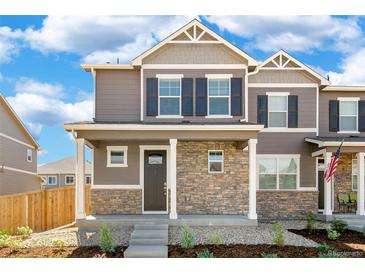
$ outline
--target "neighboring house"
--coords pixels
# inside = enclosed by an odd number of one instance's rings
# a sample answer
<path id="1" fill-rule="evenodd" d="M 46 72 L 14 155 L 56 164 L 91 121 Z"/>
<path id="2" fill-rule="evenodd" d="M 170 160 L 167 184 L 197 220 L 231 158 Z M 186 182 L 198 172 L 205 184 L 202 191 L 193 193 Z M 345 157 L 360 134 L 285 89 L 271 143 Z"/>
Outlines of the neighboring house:
<path id="1" fill-rule="evenodd" d="M 37 152 L 39 146 L 28 130 L 3 96 L 0 93 L 0 195 L 12 194 L 17 193 L 40 190 L 42 180 L 37 174 Z"/>
<path id="2" fill-rule="evenodd" d="M 60 160 L 44 164 L 38 166 L 38 174 L 44 178 L 44 184 L 41 186 L 44 188 L 55 188 L 69 186 L 74 186 L 75 182 L 76 156 L 72 156 Z M 91 184 L 91 171 L 92 169 L 90 161 L 85 161 L 85 184 Z"/>
<path id="3" fill-rule="evenodd" d="M 93 214 L 169 214 L 171 220 L 185 214 L 215 214 L 244 215 L 249 219 L 264 218 L 303 218 L 307 212 L 323 212 L 327 217 L 339 209 L 336 199 L 338 193 L 356 191 L 358 199 L 357 214 L 364 215 L 365 92 L 365 87 L 331 86 L 328 80 L 284 51 L 280 51 L 262 62 L 258 62 L 195 19 L 127 64 L 82 64 L 85 71 L 93 73 L 95 88 L 95 117 L 93 122 L 78 122 L 65 125 L 65 130 L 75 133 L 77 146 L 77 219 L 85 219 L 84 201 L 84 190 L 81 183 L 84 176 L 84 145 L 93 148 L 94 166 L 94 179 L 92 187 L 91 202 Z M 323 169 L 345 136 L 345 141 L 339 166 L 333 183 L 323 183 Z"/>

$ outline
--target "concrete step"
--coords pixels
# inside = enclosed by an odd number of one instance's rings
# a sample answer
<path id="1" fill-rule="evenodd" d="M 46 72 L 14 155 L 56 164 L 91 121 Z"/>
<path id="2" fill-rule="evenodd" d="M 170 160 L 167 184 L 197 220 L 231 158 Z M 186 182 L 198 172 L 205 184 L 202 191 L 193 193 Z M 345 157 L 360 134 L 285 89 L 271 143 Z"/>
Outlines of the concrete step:
<path id="1" fill-rule="evenodd" d="M 134 226 L 134 230 L 168 230 L 168 224 L 138 224 Z"/>
<path id="2" fill-rule="evenodd" d="M 168 238 L 166 237 L 164 238 L 134 238 L 129 241 L 129 244 L 130 246 L 135 245 L 167 245 L 168 243 Z"/>
<path id="3" fill-rule="evenodd" d="M 159 245 L 132 245 L 128 247 L 124 253 L 124 257 L 127 258 L 167 258 L 168 254 L 168 250 L 167 246 Z"/>
<path id="4" fill-rule="evenodd" d="M 145 238 L 149 239 L 154 238 L 154 239 L 163 238 L 167 238 L 168 236 L 168 232 L 163 230 L 135 230 L 131 235 L 131 239 L 140 239 Z"/>

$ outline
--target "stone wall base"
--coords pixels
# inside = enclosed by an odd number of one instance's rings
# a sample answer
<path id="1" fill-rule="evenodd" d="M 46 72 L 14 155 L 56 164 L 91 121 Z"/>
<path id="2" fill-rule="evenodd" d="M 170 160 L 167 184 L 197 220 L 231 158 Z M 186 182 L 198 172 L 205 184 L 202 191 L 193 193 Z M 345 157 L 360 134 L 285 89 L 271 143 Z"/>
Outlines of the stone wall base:
<path id="1" fill-rule="evenodd" d="M 109 214 L 142 214 L 142 190 L 139 189 L 135 190 L 111 189 L 91 189 L 91 202 L 92 214 L 108 215 Z"/>
<path id="2" fill-rule="evenodd" d="M 304 219 L 307 213 L 311 211 L 316 214 L 318 210 L 318 191 L 257 191 L 257 210 L 258 218 L 270 220 L 273 219 Z"/>

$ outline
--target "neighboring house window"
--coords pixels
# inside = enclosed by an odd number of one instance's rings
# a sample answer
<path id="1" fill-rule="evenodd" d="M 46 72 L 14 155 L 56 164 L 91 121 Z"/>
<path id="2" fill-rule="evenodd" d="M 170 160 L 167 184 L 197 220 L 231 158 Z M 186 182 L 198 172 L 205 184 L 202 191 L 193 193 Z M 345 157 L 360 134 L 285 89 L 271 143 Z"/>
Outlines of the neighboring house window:
<path id="1" fill-rule="evenodd" d="M 91 184 L 91 176 L 86 176 L 86 184 Z"/>
<path id="2" fill-rule="evenodd" d="M 75 177 L 72 175 L 66 175 L 65 178 L 65 185 L 73 185 L 75 181 Z"/>
<path id="3" fill-rule="evenodd" d="M 223 115 L 230 115 L 230 79 L 208 79 L 208 116 Z"/>
<path id="4" fill-rule="evenodd" d="M 268 127 L 272 127 L 277 128 L 287 127 L 288 123 L 287 124 L 288 118 L 288 96 L 286 96 L 270 94 L 269 96 L 268 94 Z"/>
<path id="5" fill-rule="evenodd" d="M 181 79 L 163 79 L 159 78 L 159 115 L 164 116 L 168 115 L 177 116 L 181 116 Z"/>
<path id="6" fill-rule="evenodd" d="M 126 146 L 107 146 L 107 167 L 127 167 L 127 153 L 128 147 Z"/>
<path id="7" fill-rule="evenodd" d="M 224 165 L 224 158 L 223 151 L 221 150 L 211 150 L 209 151 L 208 152 L 208 169 L 209 173 L 223 173 Z"/>
<path id="8" fill-rule="evenodd" d="M 353 191 L 357 191 L 357 176 L 358 172 L 357 167 L 357 159 L 352 159 L 352 189 Z M 365 166 L 364 167 L 365 169 Z"/>
<path id="9" fill-rule="evenodd" d="M 283 156 L 259 156 L 257 160 L 258 164 L 258 185 L 259 189 L 266 190 L 287 190 L 296 189 L 299 184 L 299 156 Z"/>
<path id="10" fill-rule="evenodd" d="M 339 105 L 339 130 L 343 132 L 357 132 L 358 130 L 358 101 L 342 100 L 340 100 Z"/>
<path id="11" fill-rule="evenodd" d="M 55 176 L 48 176 L 44 177 L 46 178 L 47 185 L 57 185 L 57 177 Z"/>
<path id="12" fill-rule="evenodd" d="M 32 162 L 32 151 L 33 153 L 32 149 L 27 149 L 27 162 Z"/>

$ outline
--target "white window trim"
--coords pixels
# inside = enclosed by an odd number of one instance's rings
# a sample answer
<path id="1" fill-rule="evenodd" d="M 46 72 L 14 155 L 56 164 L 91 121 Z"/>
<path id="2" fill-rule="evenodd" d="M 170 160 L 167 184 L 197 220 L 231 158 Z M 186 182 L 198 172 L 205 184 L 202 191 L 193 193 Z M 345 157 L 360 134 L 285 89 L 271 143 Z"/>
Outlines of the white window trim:
<path id="1" fill-rule="evenodd" d="M 208 173 L 211 174 L 220 174 L 224 173 L 224 150 L 208 150 Z M 222 152 L 222 160 L 220 161 L 212 161 L 209 159 L 210 153 L 211 152 Z M 222 171 L 210 171 L 210 163 L 212 162 L 217 162 L 222 163 Z"/>
<path id="2" fill-rule="evenodd" d="M 64 180 L 65 185 L 74 185 L 75 183 L 75 176 L 73 175 L 65 175 L 65 182 Z M 67 183 L 67 178 L 68 178 L 71 177 L 73 178 L 73 183 Z"/>
<path id="3" fill-rule="evenodd" d="M 279 175 L 278 170 L 276 172 L 276 189 L 260 189 L 259 184 L 259 174 L 260 176 L 259 170 L 259 166 L 257 162 L 257 171 L 256 186 L 258 191 L 293 191 L 308 190 L 313 188 L 310 188 L 300 187 L 300 154 L 257 154 L 256 160 L 258 163 L 258 159 L 265 159 L 263 158 L 271 159 L 276 158 L 274 159 L 287 158 L 291 158 L 295 159 L 297 165 L 296 182 L 296 188 L 294 189 L 279 189 L 279 182 L 278 177 Z M 284 173 L 279 173 L 282 174 L 286 174 Z M 277 167 L 275 168 L 278 169 Z"/>
<path id="4" fill-rule="evenodd" d="M 359 100 L 361 98 L 355 97 L 338 97 L 337 99 L 339 102 L 339 131 L 336 133 L 341 134 L 357 134 L 361 133 L 358 130 L 358 115 L 359 117 L 358 110 L 358 103 L 356 104 L 356 128 L 357 129 L 348 131 L 342 130 L 341 129 L 341 117 L 354 117 L 355 115 L 341 115 L 341 102 L 358 102 Z"/>
<path id="5" fill-rule="evenodd" d="M 92 176 L 90 175 L 86 175 L 85 178 L 85 184 L 91 185 L 92 183 Z M 87 178 L 90 178 L 90 184 L 87 183 Z"/>
<path id="6" fill-rule="evenodd" d="M 33 159 L 33 150 L 29 148 L 27 148 L 26 156 L 27 162 L 31 163 Z M 30 156 L 30 160 L 29 158 Z"/>
<path id="7" fill-rule="evenodd" d="M 206 74 L 207 82 L 207 116 L 204 117 L 206 118 L 232 118 L 231 111 L 231 82 L 232 74 Z M 209 95 L 209 81 L 211 80 L 228 80 L 229 85 L 229 95 L 227 96 L 213 96 Z M 210 98 L 228 98 L 228 114 L 224 115 L 214 115 L 210 114 L 210 110 L 209 105 Z"/>
<path id="8" fill-rule="evenodd" d="M 268 127 L 266 128 L 275 129 L 273 130 L 287 129 L 288 127 L 288 96 L 291 94 L 288 92 L 266 92 L 266 94 L 268 97 L 268 112 L 267 116 L 268 120 Z M 285 110 L 286 116 L 286 126 L 282 127 L 270 127 L 270 112 L 279 112 L 281 113 L 285 111 L 270 111 L 269 108 L 269 103 L 270 97 L 286 97 L 286 112 Z"/>
<path id="9" fill-rule="evenodd" d="M 354 171 L 353 169 L 354 161 L 358 162 L 357 161 L 357 159 L 352 159 L 352 164 L 351 168 L 352 168 L 351 180 L 352 184 L 351 188 L 353 192 L 357 192 L 357 189 L 354 189 L 354 185 L 353 176 L 356 175 L 356 179 L 358 175 L 356 171 L 356 173 L 352 172 Z M 357 181 L 356 184 L 357 186 Z M 356 170 L 357 172 L 357 169 Z"/>
<path id="10" fill-rule="evenodd" d="M 43 177 L 47 178 L 46 179 L 46 185 L 52 186 L 56 186 L 57 184 L 57 176 L 55 175 L 48 175 Z M 55 178 L 55 184 L 49 184 L 48 178 Z"/>
<path id="11" fill-rule="evenodd" d="M 128 167 L 127 160 L 128 157 L 127 156 L 128 146 L 107 146 L 107 167 Z M 115 164 L 111 163 L 111 152 L 113 151 L 124 152 L 124 163 L 122 164 Z"/>
<path id="12" fill-rule="evenodd" d="M 158 116 L 155 117 L 158 118 L 183 118 L 182 114 L 181 116 L 182 110 L 182 95 L 182 82 L 181 78 L 183 78 L 183 75 L 170 75 L 168 74 L 164 75 L 160 75 L 158 74 L 155 76 L 158 78 Z M 179 114 L 177 115 L 161 115 L 160 112 L 160 99 L 163 98 L 179 98 Z M 160 93 L 160 80 L 179 80 L 180 84 L 180 95 L 178 96 L 161 96 Z M 158 77 L 156 76 L 160 76 L 161 77 Z"/>

